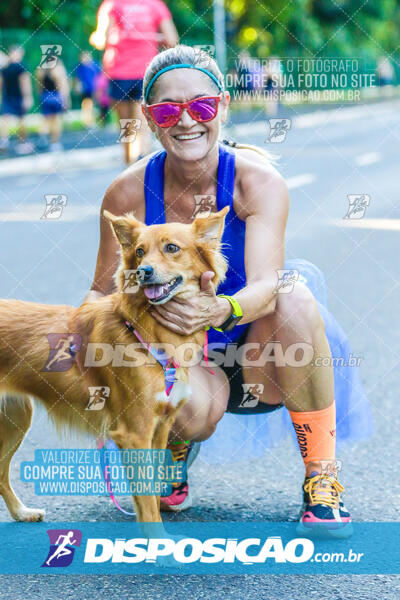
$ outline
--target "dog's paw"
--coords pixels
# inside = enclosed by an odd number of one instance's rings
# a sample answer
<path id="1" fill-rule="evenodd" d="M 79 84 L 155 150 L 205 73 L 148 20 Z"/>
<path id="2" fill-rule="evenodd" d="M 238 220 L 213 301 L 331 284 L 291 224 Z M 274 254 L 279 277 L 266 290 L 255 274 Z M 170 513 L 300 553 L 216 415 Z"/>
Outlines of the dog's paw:
<path id="1" fill-rule="evenodd" d="M 158 556 L 154 566 L 162 568 L 168 568 L 181 569 L 184 563 L 179 562 L 172 553 L 167 555 Z M 187 537 L 183 535 L 171 535 L 167 534 L 167 537 L 172 540 L 176 543 Z"/>
<path id="2" fill-rule="evenodd" d="M 167 555 L 165 556 L 161 556 L 157 557 L 157 559 L 155 563 L 156 568 L 161 568 L 159 569 L 167 568 L 180 569 L 183 567 L 183 563 L 180 562 L 175 559 L 173 555 Z"/>
<path id="3" fill-rule="evenodd" d="M 17 511 L 14 516 L 15 520 L 22 522 L 36 522 L 43 521 L 45 514 L 45 510 L 33 508 L 33 509 L 27 507 L 23 505 Z"/>

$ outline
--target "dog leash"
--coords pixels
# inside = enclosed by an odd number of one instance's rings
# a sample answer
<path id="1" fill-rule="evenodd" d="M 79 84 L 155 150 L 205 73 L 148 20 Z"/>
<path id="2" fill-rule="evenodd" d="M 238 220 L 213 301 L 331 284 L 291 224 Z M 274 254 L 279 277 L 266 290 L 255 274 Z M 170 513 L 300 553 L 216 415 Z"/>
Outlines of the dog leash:
<path id="1" fill-rule="evenodd" d="M 204 360 L 206 367 L 211 374 L 215 376 L 215 372 L 209 367 L 208 362 L 208 327 L 205 331 L 205 337 L 203 347 L 203 352 Z"/>
<path id="2" fill-rule="evenodd" d="M 96 441 L 97 448 L 100 453 L 100 464 L 102 471 L 103 477 L 106 483 L 107 491 L 113 503 L 120 511 L 126 515 L 130 516 L 134 516 L 136 514 L 133 512 L 127 511 L 121 507 L 113 493 L 111 480 L 106 467 L 110 465 L 106 457 L 106 450 L 112 449 L 113 450 L 118 450 L 118 448 L 113 440 L 105 440 L 99 437 Z"/>

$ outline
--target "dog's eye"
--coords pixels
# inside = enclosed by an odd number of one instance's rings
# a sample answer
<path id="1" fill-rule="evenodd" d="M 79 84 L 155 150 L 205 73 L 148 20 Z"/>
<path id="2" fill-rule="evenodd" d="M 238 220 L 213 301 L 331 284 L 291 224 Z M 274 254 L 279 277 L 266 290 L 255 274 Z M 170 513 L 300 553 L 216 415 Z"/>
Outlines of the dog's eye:
<path id="1" fill-rule="evenodd" d="M 177 245 L 170 243 L 169 243 L 165 245 L 165 251 L 171 253 L 175 253 L 179 251 L 180 249 Z"/>
<path id="2" fill-rule="evenodd" d="M 137 248 L 136 251 L 136 256 L 140 258 L 144 256 L 145 252 L 143 248 Z"/>

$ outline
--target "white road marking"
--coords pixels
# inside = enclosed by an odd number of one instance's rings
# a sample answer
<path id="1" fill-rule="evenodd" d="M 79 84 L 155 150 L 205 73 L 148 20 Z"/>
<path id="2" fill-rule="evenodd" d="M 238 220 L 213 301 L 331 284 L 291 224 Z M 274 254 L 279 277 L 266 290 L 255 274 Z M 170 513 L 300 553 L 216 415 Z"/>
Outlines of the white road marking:
<path id="1" fill-rule="evenodd" d="M 286 179 L 286 183 L 287 183 L 289 189 L 293 189 L 305 186 L 315 182 L 316 178 L 317 177 L 313 174 L 307 173 L 299 175 Z"/>
<path id="2" fill-rule="evenodd" d="M 122 152 L 120 143 L 115 145 L 97 148 L 87 149 L 76 149 L 54 153 L 40 154 L 24 157 L 2 160 L 0 163 L 0 177 L 26 175 L 24 174 L 54 173 L 72 170 L 81 170 L 86 168 L 97 169 L 101 169 L 113 167 L 117 165 L 122 165 Z"/>
<path id="3" fill-rule="evenodd" d="M 393 231 L 400 231 L 400 219 L 376 218 L 372 218 L 368 219 L 335 219 L 328 222 L 332 225 L 341 226 L 353 228 L 370 229 L 384 230 Z"/>
<path id="4" fill-rule="evenodd" d="M 357 166 L 365 166 L 379 162 L 382 158 L 382 157 L 381 153 L 377 152 L 369 152 L 371 153 L 366 153 L 358 156 L 355 158 L 355 162 Z"/>
<path id="5" fill-rule="evenodd" d="M 304 129 L 350 121 L 354 121 L 355 119 L 370 118 L 372 114 L 382 116 L 387 116 L 394 113 L 393 108 L 376 104 L 361 106 L 349 106 L 341 108 L 329 108 L 325 110 L 315 110 L 309 113 L 297 115 L 292 118 L 292 129 Z M 241 124 L 231 127 L 233 135 L 247 135 L 265 133 L 266 138 L 269 130 L 268 115 L 265 115 L 264 119 Z M 279 144 L 269 144 L 268 149 L 273 151 L 274 147 L 279 148 Z"/>
<path id="6" fill-rule="evenodd" d="M 365 106 L 352 106 L 341 108 L 336 108 L 324 110 L 317 110 L 312 112 L 297 116 L 293 118 L 293 125 L 296 129 L 300 129 L 314 127 L 321 125 L 328 125 L 341 122 L 352 121 L 356 119 L 366 118 L 370 118 L 374 108 L 367 105 Z M 380 109 L 379 114 L 384 116 L 390 114 L 391 110 L 384 107 L 384 112 L 382 112 L 382 106 Z"/>
<path id="7" fill-rule="evenodd" d="M 67 205 L 64 209 L 60 219 L 41 219 L 45 209 L 45 205 L 44 202 L 40 204 L 23 205 L 16 209 L 9 211 L 0 212 L 0 223 L 9 222 L 39 222 L 48 223 L 48 227 L 52 227 L 50 222 L 72 222 L 82 220 L 90 217 L 99 215 L 99 207 L 93 206 L 70 207 Z"/>
<path id="8" fill-rule="evenodd" d="M 23 187 L 32 187 L 36 186 L 42 181 L 42 177 L 40 176 L 28 176 L 30 175 L 17 179 L 13 182 L 13 186 L 18 188 Z"/>

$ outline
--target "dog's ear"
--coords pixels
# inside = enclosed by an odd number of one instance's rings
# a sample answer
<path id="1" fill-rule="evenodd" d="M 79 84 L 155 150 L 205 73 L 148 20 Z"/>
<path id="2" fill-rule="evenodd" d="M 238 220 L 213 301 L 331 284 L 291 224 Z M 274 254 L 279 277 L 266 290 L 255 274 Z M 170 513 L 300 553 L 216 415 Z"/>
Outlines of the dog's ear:
<path id="1" fill-rule="evenodd" d="M 103 215 L 109 222 L 115 235 L 123 249 L 129 249 L 133 244 L 138 234 L 139 230 L 143 225 L 143 224 L 135 218 L 131 213 L 123 216 L 116 216 L 104 209 Z"/>
<path id="2" fill-rule="evenodd" d="M 223 233 L 226 214 L 229 212 L 229 207 L 225 206 L 223 209 L 206 217 L 199 216 L 193 221 L 192 226 L 195 232 L 196 238 L 205 242 L 220 241 Z"/>

